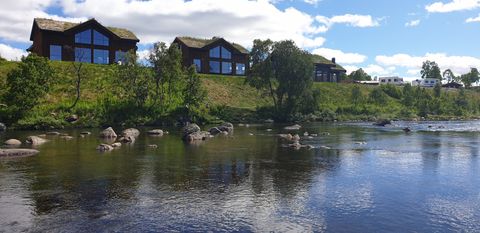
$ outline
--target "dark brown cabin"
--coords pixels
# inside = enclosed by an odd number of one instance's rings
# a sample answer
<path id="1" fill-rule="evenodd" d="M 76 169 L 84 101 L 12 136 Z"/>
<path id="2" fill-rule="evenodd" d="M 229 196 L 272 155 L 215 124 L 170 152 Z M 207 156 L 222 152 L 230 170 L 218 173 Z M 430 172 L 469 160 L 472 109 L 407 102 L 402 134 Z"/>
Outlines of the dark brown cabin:
<path id="1" fill-rule="evenodd" d="M 52 60 L 73 61 L 102 64 L 111 64 L 120 61 L 125 57 L 125 53 L 131 50 L 136 51 L 139 40 L 132 32 L 125 29 L 104 26 L 94 19 L 81 23 L 74 23 L 41 18 L 35 18 L 33 24 L 30 39 L 33 43 L 31 47 L 26 50 L 41 56 L 46 57 Z"/>
<path id="2" fill-rule="evenodd" d="M 319 82 L 337 82 L 335 83 L 342 82 L 341 77 L 346 74 L 346 70 L 341 66 L 337 64 L 335 58 L 332 58 L 332 60 L 329 60 L 323 57 L 318 55 L 314 55 L 313 58 L 315 66 L 315 68 L 314 81 Z"/>
<path id="3" fill-rule="evenodd" d="M 201 39 L 189 37 L 176 37 L 173 43 L 176 43 L 180 48 L 182 52 L 182 62 L 185 67 L 195 65 L 198 73 L 211 74 L 234 75 L 245 75 L 248 68 L 248 51 L 240 45 L 226 41 L 225 39 L 215 37 L 211 39 Z"/>

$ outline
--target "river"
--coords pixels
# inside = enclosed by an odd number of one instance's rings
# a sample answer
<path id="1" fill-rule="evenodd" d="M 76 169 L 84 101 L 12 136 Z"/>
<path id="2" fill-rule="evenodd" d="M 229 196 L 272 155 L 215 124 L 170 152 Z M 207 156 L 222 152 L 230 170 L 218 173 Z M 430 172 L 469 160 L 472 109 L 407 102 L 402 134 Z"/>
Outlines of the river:
<path id="1" fill-rule="evenodd" d="M 308 123 L 298 133 L 302 135 L 305 131 L 319 135 L 301 141 L 316 148 L 295 150 L 283 146 L 276 134 L 285 132 L 282 126 L 266 125 L 236 126 L 232 136 L 221 136 L 196 144 L 188 145 L 182 142 L 177 128 L 169 128 L 170 134 L 162 137 L 152 137 L 142 133 L 135 143 L 103 154 L 95 150 L 101 140 L 97 137 L 99 130 L 91 129 L 92 135 L 83 138 L 79 137 L 81 130 L 61 130 L 75 137 L 69 141 L 49 136 L 50 141 L 38 147 L 40 153 L 34 157 L 0 159 L 0 232 L 172 232 L 203 232 L 209 230 L 215 232 L 462 232 L 480 232 L 480 121 L 463 122 L 398 122 L 388 127 L 375 127 L 368 123 Z M 45 133 L 41 131 L 8 131 L 0 135 L 0 142 L 13 137 L 23 140 L 28 136 Z M 401 129 L 408 126 L 413 130 L 405 134 Z M 157 149 L 149 148 L 151 144 L 159 145 Z"/>

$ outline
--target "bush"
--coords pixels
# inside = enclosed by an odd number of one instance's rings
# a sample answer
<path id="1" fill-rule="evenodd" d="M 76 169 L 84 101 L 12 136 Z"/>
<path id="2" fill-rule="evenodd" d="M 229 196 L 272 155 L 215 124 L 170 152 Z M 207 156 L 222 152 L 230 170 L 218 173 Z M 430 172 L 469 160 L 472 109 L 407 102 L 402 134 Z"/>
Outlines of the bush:
<path id="1" fill-rule="evenodd" d="M 397 99 L 401 99 L 402 97 L 402 93 L 400 89 L 393 85 L 389 84 L 385 85 L 381 85 L 381 89 L 382 89 L 384 93 L 393 98 Z"/>

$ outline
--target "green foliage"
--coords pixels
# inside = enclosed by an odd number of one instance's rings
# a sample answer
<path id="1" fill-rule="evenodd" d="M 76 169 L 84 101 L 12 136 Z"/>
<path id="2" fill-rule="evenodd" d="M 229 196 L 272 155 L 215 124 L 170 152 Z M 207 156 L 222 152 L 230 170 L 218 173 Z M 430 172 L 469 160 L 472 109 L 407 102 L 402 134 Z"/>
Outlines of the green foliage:
<path id="1" fill-rule="evenodd" d="M 371 103 L 380 104 L 386 104 L 387 102 L 387 96 L 383 91 L 381 88 L 375 88 L 369 95 L 369 99 Z"/>
<path id="2" fill-rule="evenodd" d="M 455 81 L 459 81 L 452 71 L 449 69 L 448 69 L 443 72 L 443 80 L 445 80 L 449 83 Z"/>
<path id="3" fill-rule="evenodd" d="M 312 90 L 312 76 L 314 68 L 312 58 L 309 53 L 298 48 L 293 41 L 282 41 L 278 42 L 255 40 L 250 56 L 252 67 L 247 80 L 249 84 L 269 94 L 275 106 L 276 118 L 279 120 L 285 120 L 291 116 L 301 112 L 305 113 L 312 110 L 312 106 L 316 106 L 315 101 L 316 99 Z"/>
<path id="4" fill-rule="evenodd" d="M 434 97 L 436 98 L 440 98 L 441 94 L 441 89 L 442 87 L 440 83 L 437 83 L 434 87 L 433 89 L 434 93 Z"/>
<path id="5" fill-rule="evenodd" d="M 151 85 L 152 78 L 151 77 L 152 75 L 150 71 L 137 62 L 137 55 L 132 51 L 126 54 L 125 62 L 117 67 L 116 78 L 121 89 L 120 92 L 121 99 L 125 99 L 124 100 L 129 103 L 133 103 L 135 106 L 144 107 L 149 97 L 149 92 Z"/>
<path id="6" fill-rule="evenodd" d="M 430 78 L 437 79 L 441 80 L 442 78 L 440 69 L 437 63 L 433 61 L 428 61 L 428 60 L 423 63 L 421 72 L 421 76 L 423 79 Z"/>
<path id="7" fill-rule="evenodd" d="M 401 93 L 400 89 L 393 85 L 389 84 L 385 85 L 381 85 L 380 87 L 384 93 L 393 98 L 398 99 L 400 100 L 403 96 L 402 91 Z"/>
<path id="8" fill-rule="evenodd" d="M 200 80 L 196 72 L 196 67 L 193 65 L 188 68 L 186 76 L 186 85 L 183 91 L 184 100 L 183 101 L 183 106 L 185 106 L 189 112 L 188 114 L 190 117 L 190 113 L 195 111 L 204 103 L 207 93 L 203 88 Z"/>
<path id="9" fill-rule="evenodd" d="M 352 102 L 355 106 L 363 101 L 363 97 L 359 87 L 360 86 L 356 85 L 352 88 L 351 95 Z"/>
<path id="10" fill-rule="evenodd" d="M 414 92 L 412 87 L 410 84 L 406 84 L 403 88 L 402 92 L 403 96 L 402 102 L 404 106 L 408 107 L 407 108 L 412 106 L 413 105 L 415 101 L 414 96 Z"/>
<path id="11" fill-rule="evenodd" d="M 13 112 L 22 116 L 28 111 L 38 104 L 43 97 L 47 93 L 54 74 L 49 62 L 46 58 L 40 57 L 32 54 L 22 58 L 21 62 L 17 68 L 8 73 L 6 86 L 8 91 L 7 91 L 4 99 Z"/>
<path id="12" fill-rule="evenodd" d="M 460 78 L 460 79 L 465 86 L 467 88 L 471 87 L 473 83 L 478 83 L 480 79 L 480 74 L 477 68 L 471 68 L 471 70 L 469 73 L 461 75 Z"/>
<path id="13" fill-rule="evenodd" d="M 355 81 L 370 81 L 372 80 L 371 76 L 366 73 L 362 68 L 359 69 L 355 71 L 352 71 L 348 76 L 349 79 Z"/>

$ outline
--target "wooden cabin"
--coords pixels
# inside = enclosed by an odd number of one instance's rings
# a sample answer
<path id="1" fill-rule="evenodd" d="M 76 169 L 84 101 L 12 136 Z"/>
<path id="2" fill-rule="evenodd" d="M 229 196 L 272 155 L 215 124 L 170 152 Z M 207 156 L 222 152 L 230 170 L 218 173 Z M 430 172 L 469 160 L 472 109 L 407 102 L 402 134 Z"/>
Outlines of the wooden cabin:
<path id="1" fill-rule="evenodd" d="M 34 53 L 40 56 L 46 57 L 51 60 L 84 62 L 88 63 L 107 64 L 115 63 L 124 59 L 126 53 L 131 50 L 136 51 L 139 40 L 134 33 L 125 29 L 104 26 L 94 19 L 81 23 L 74 23 L 41 18 L 34 18 L 30 39 L 33 43 L 27 51 Z"/>
<path id="2" fill-rule="evenodd" d="M 346 70 L 341 66 L 337 64 L 335 58 L 333 58 L 330 60 L 318 55 L 313 55 L 313 59 L 315 67 L 314 80 L 316 82 L 333 82 L 337 83 L 342 82 L 341 77 L 346 74 Z"/>
<path id="3" fill-rule="evenodd" d="M 234 75 L 245 76 L 248 69 L 248 50 L 238 44 L 229 42 L 222 38 L 214 37 L 211 39 L 203 39 L 188 37 L 176 37 L 173 43 L 176 43 L 180 47 L 182 54 L 182 62 L 185 67 L 195 65 L 198 73 L 211 74 Z"/>

